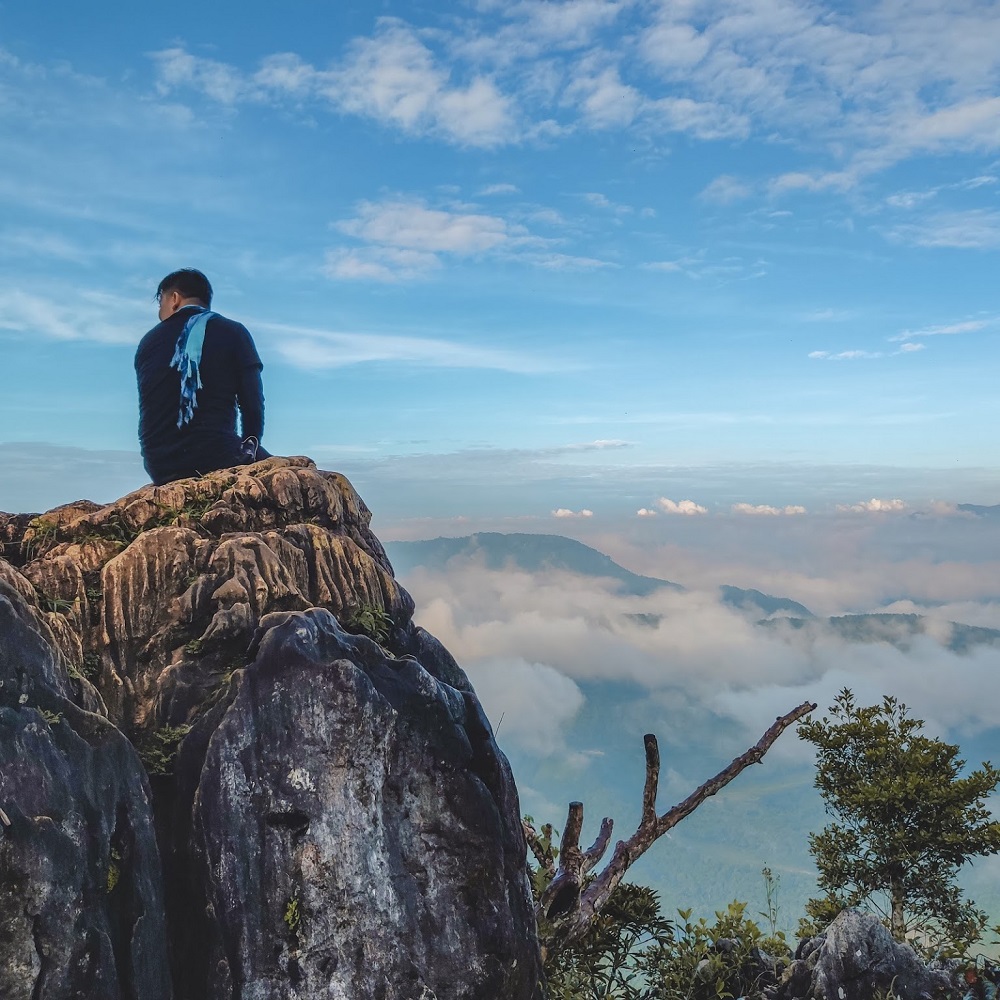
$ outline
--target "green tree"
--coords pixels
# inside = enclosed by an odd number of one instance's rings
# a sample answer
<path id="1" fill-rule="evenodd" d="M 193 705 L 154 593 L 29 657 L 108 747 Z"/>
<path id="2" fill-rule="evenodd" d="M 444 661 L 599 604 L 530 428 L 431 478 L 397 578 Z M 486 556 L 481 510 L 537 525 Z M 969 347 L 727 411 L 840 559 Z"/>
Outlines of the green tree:
<path id="1" fill-rule="evenodd" d="M 819 873 L 818 885 L 827 895 L 807 903 L 807 912 L 822 926 L 846 906 L 866 906 L 879 912 L 895 938 L 962 952 L 981 936 L 988 918 L 963 896 L 956 882 L 958 870 L 967 860 L 1000 851 L 1000 823 L 993 820 L 985 800 L 1000 782 L 1000 772 L 987 762 L 967 774 L 957 746 L 923 735 L 923 720 L 911 718 L 905 705 L 886 695 L 880 705 L 858 707 L 851 691 L 845 687 L 829 710 L 831 716 L 799 723 L 799 736 L 817 747 L 816 785 L 834 822 L 809 839 Z"/>

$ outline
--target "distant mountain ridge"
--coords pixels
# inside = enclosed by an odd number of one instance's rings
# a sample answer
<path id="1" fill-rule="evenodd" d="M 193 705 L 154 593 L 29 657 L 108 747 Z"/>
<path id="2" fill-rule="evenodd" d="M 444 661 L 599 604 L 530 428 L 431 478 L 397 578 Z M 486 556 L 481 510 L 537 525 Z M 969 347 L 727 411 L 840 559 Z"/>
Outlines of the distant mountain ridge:
<path id="1" fill-rule="evenodd" d="M 985 506 L 965 503 L 967 504 L 957 504 L 957 510 L 974 514 L 981 517 L 995 517 L 1000 518 L 1000 504 Z"/>
<path id="2" fill-rule="evenodd" d="M 385 543 L 385 549 L 400 576 L 419 568 L 445 572 L 451 559 L 481 559 L 485 568 L 497 571 L 512 568 L 531 573 L 554 570 L 617 581 L 624 595 L 644 597 L 661 590 L 683 592 L 687 589 L 678 583 L 633 573 L 589 545 L 564 536 L 548 534 L 483 532 L 465 536 Z M 717 588 L 722 603 L 737 610 L 768 616 L 757 623 L 779 633 L 832 633 L 845 641 L 860 643 L 886 642 L 906 652 L 917 637 L 929 636 L 954 653 L 964 653 L 983 645 L 1000 645 L 1000 630 L 954 622 L 938 623 L 919 614 L 868 613 L 819 618 L 799 602 L 753 589 L 722 585 Z M 640 626 L 656 628 L 664 616 L 657 613 L 639 613 L 626 616 Z M 935 633 L 935 623 L 949 627 L 947 635 Z"/>
<path id="3" fill-rule="evenodd" d="M 405 573 L 420 566 L 437 570 L 444 569 L 447 562 L 456 557 L 481 558 L 487 569 L 502 570 L 513 566 L 523 571 L 564 570 L 592 577 L 610 578 L 622 584 L 628 594 L 644 597 L 660 589 L 683 591 L 685 587 L 676 583 L 632 573 L 601 552 L 576 540 L 561 535 L 518 533 L 480 532 L 469 536 L 440 538 L 418 541 L 385 543 L 386 549 L 397 573 Z"/>
<path id="4" fill-rule="evenodd" d="M 564 536 L 548 534 L 482 532 L 471 535 L 405 542 L 388 542 L 385 547 L 397 573 L 404 574 L 420 567 L 442 572 L 454 557 L 481 558 L 485 567 L 492 570 L 502 570 L 513 566 L 525 572 L 560 570 L 617 581 L 626 595 L 646 596 L 664 589 L 682 593 L 686 588 L 675 582 L 636 574 L 619 565 L 607 555 L 581 542 Z M 724 585 L 719 590 L 722 602 L 737 609 L 771 614 L 784 612 L 804 618 L 813 618 L 812 612 L 803 605 L 790 599 L 765 594 L 757 590 Z"/>
<path id="5" fill-rule="evenodd" d="M 914 638 L 931 634 L 929 619 L 916 614 L 876 613 L 872 614 L 856 614 L 809 620 L 791 617 L 761 621 L 759 624 L 777 631 L 814 631 L 818 628 L 829 629 L 848 642 L 886 642 L 905 652 L 911 647 Z M 933 636 L 950 652 L 965 653 L 978 646 L 987 645 L 1000 645 L 1000 630 L 948 621 L 951 630 L 946 642 L 939 636 Z"/>

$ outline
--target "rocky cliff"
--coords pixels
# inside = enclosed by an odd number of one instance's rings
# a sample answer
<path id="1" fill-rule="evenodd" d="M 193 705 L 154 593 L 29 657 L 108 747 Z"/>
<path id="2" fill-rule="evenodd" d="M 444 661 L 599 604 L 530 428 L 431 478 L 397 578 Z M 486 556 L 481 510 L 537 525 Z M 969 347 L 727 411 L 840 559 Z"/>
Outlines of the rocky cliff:
<path id="1" fill-rule="evenodd" d="M 539 965 L 516 788 L 466 674 L 434 638 L 412 623 L 413 606 L 369 526 L 370 513 L 347 480 L 302 458 L 273 460 L 136 492 L 107 507 L 81 501 L 38 516 L 0 514 L 0 860 L 0 995 L 11 1000 L 269 998 L 464 998 L 518 1000 L 538 996 Z"/>

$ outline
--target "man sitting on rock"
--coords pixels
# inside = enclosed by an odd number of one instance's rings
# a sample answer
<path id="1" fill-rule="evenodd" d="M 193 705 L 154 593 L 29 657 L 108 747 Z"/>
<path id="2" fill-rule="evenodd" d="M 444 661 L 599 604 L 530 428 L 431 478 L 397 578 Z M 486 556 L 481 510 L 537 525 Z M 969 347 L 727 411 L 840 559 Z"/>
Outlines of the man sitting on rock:
<path id="1" fill-rule="evenodd" d="M 182 269 L 167 275 L 156 288 L 160 322 L 141 339 L 135 358 L 139 397 L 139 437 L 145 469 L 156 485 L 270 457 L 260 445 L 264 420 L 264 400 L 260 373 L 263 367 L 247 328 L 210 310 L 213 292 L 207 277 L 196 269 Z M 237 429 L 237 408 L 240 416 L 240 433 Z"/>

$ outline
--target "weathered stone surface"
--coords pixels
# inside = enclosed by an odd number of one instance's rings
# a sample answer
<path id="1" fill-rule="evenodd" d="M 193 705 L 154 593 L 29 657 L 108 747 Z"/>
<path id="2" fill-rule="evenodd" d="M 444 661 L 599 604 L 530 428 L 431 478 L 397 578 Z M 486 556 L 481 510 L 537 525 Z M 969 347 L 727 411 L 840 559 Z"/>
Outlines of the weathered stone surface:
<path id="1" fill-rule="evenodd" d="M 11 567 L 0 561 L 0 810 L 0 995 L 7 1000 L 57 1000 L 74 997 L 167 999 L 171 996 L 159 862 L 145 773 L 132 745 L 104 718 L 74 705 L 72 685 L 44 618 L 25 600 L 30 587 Z"/>
<path id="2" fill-rule="evenodd" d="M 277 459 L 141 491 L 106 506 L 81 501 L 38 516 L 0 515 L 0 534 L 9 562 L 0 561 L 0 794 L 13 825 L 0 829 L 0 891 L 7 893 L 0 925 L 0 996 L 32 997 L 227 998 L 332 998 L 524 1000 L 538 996 L 540 971 L 515 786 L 468 679 L 444 647 L 412 622 L 413 607 L 369 526 L 370 514 L 347 480 L 303 458 Z M 143 948 L 150 957 L 140 970 L 134 958 Z"/>
<path id="3" fill-rule="evenodd" d="M 16 549 L 11 554 L 44 602 L 70 626 L 60 641 L 76 672 L 93 676 L 104 695 L 111 720 L 133 739 L 158 726 L 186 724 L 238 660 L 234 647 L 248 644 L 262 613 L 324 606 L 343 618 L 366 606 L 386 612 L 396 627 L 411 628 L 412 600 L 395 581 L 383 548 L 369 528 L 370 513 L 344 476 L 318 471 L 310 460 L 273 458 L 249 467 L 140 490 L 104 507 L 83 500 L 27 520 L 4 516 Z"/>
<path id="4" fill-rule="evenodd" d="M 804 942 L 777 992 L 777 996 L 787 998 L 808 997 L 817 1000 L 867 1000 L 891 994 L 901 1000 L 916 1000 L 960 993 L 958 981 L 954 981 L 948 969 L 927 966 L 909 946 L 895 942 L 889 932 L 874 915 L 854 909 L 849 909 L 842 912 L 820 937 Z"/>
<path id="5" fill-rule="evenodd" d="M 506 762 L 498 752 L 476 698 L 434 680 L 414 658 L 392 658 L 372 640 L 344 633 L 327 611 L 315 610 L 268 616 L 262 621 L 256 656 L 241 674 L 230 701 L 212 734 L 198 778 L 193 813 L 192 913 L 213 913 L 213 918 L 190 932 L 211 944 L 197 970 L 188 966 L 182 996 L 229 996 L 238 982 L 245 997 L 323 996 L 365 1000 L 383 997 L 531 997 L 539 972 L 516 795 Z M 179 772 L 194 762 L 181 755 Z"/>

